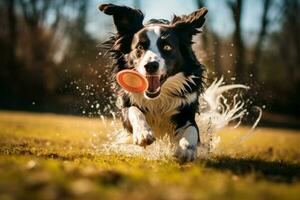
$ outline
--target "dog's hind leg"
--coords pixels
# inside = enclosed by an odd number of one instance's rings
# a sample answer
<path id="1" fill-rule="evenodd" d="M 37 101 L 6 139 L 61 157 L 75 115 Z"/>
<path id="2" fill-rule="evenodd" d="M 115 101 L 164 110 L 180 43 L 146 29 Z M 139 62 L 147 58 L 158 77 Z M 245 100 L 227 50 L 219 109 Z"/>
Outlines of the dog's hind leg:
<path id="1" fill-rule="evenodd" d="M 132 106 L 128 108 L 128 119 L 131 125 L 132 129 L 133 136 L 133 140 L 134 144 L 136 144 L 140 146 L 144 146 L 152 144 L 155 140 L 155 138 L 153 135 L 152 131 L 149 126 L 143 113 L 137 107 L 133 106 Z"/>
<path id="2" fill-rule="evenodd" d="M 190 162 L 195 160 L 197 155 L 197 146 L 199 139 L 199 135 L 197 127 L 194 127 L 196 126 L 190 124 L 186 127 L 183 127 L 180 131 L 179 129 L 178 136 L 180 137 L 178 146 L 177 147 L 174 156 L 178 161 L 182 163 L 186 162 Z"/>

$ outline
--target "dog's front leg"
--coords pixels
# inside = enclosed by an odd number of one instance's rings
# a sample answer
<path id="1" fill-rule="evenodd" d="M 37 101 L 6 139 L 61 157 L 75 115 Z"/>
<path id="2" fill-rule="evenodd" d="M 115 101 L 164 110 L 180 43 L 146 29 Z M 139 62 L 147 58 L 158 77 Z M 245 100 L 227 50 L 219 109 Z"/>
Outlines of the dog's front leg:
<path id="1" fill-rule="evenodd" d="M 182 163 L 186 162 L 190 162 L 195 160 L 196 159 L 197 151 L 197 145 L 199 140 L 198 139 L 199 135 L 198 130 L 195 126 L 191 125 L 186 128 L 185 128 L 178 133 L 180 138 L 179 143 L 177 147 L 174 155 L 177 160 Z"/>
<path id="2" fill-rule="evenodd" d="M 134 144 L 141 145 L 139 146 L 144 146 L 152 144 L 155 140 L 155 138 L 149 126 L 146 121 L 146 119 L 144 115 L 137 107 L 133 106 L 131 106 L 128 110 L 128 116 L 130 123 L 132 127 L 133 136 L 133 140 Z"/>

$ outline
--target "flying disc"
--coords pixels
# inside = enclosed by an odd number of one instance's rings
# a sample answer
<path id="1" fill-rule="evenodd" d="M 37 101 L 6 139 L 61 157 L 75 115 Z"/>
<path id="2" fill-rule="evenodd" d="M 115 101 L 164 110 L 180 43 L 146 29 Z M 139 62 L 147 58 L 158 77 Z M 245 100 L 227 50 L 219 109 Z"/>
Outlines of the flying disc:
<path id="1" fill-rule="evenodd" d="M 130 92 L 136 93 L 140 93 L 145 91 L 148 87 L 148 82 L 146 78 L 141 74 L 135 71 L 131 70 L 122 70 L 117 74 L 116 79 L 119 85 L 126 90 Z"/>

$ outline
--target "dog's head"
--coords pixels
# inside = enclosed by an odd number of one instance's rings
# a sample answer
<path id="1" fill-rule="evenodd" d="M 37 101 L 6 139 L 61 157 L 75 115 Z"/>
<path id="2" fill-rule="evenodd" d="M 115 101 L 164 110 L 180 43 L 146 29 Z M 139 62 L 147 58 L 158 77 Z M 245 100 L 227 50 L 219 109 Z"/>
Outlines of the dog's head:
<path id="1" fill-rule="evenodd" d="M 188 15 L 180 16 L 175 16 L 171 22 L 164 20 L 151 20 L 145 25 L 142 24 L 144 16 L 140 10 L 130 8 L 123 6 L 118 6 L 111 4 L 104 4 L 99 7 L 101 11 L 108 15 L 112 15 L 118 33 L 106 44 L 110 44 L 109 49 L 113 54 L 115 59 L 117 60 L 115 72 L 128 68 L 134 69 L 141 73 L 148 79 L 149 86 L 144 95 L 149 99 L 159 97 L 161 88 L 166 80 L 178 73 L 182 73 L 186 76 L 192 75 L 197 76 L 202 76 L 202 68 L 195 57 L 191 47 L 192 43 L 192 36 L 200 32 L 198 29 L 204 24 L 207 8 L 202 8 Z"/>

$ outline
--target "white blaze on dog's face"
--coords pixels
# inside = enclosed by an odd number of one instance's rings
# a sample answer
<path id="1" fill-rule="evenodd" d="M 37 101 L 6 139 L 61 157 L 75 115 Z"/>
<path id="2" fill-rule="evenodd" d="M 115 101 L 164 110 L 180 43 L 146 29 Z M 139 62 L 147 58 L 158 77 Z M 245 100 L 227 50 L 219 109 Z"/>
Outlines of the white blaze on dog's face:
<path id="1" fill-rule="evenodd" d="M 149 40 L 149 45 L 150 45 L 146 51 L 145 49 L 145 52 L 140 61 L 140 62 L 137 67 L 136 70 L 145 76 L 148 75 L 156 74 L 154 75 L 162 75 L 166 73 L 166 70 L 165 61 L 162 57 L 157 45 L 158 40 L 160 37 L 161 32 L 160 31 L 160 27 L 158 26 L 153 25 L 148 27 L 147 30 L 146 34 Z M 146 69 L 146 67 L 148 63 L 155 63 L 153 64 L 158 66 L 156 70 L 156 66 L 153 66 L 152 69 Z"/>
<path id="2" fill-rule="evenodd" d="M 131 47 L 132 51 L 129 53 L 128 60 L 128 64 L 139 72 L 147 78 L 149 85 L 147 90 L 145 93 L 145 97 L 149 99 L 153 99 L 159 97 L 160 93 L 161 87 L 166 78 L 171 75 L 175 68 L 178 66 L 182 59 L 179 48 L 177 44 L 177 40 L 176 36 L 172 33 L 171 29 L 166 26 L 160 25 L 149 25 L 144 28 L 135 34 L 132 43 Z"/>
<path id="3" fill-rule="evenodd" d="M 153 25 L 148 27 L 140 34 L 136 34 L 135 38 L 138 41 L 137 46 L 133 47 L 138 50 L 136 58 L 139 58 L 134 61 L 136 70 L 147 78 L 149 85 L 144 97 L 153 98 L 158 97 L 160 93 L 161 86 L 160 79 L 166 72 L 165 60 L 162 57 L 157 45 L 160 37 L 161 31 L 159 26 Z M 139 55 L 140 52 L 143 55 Z"/>

